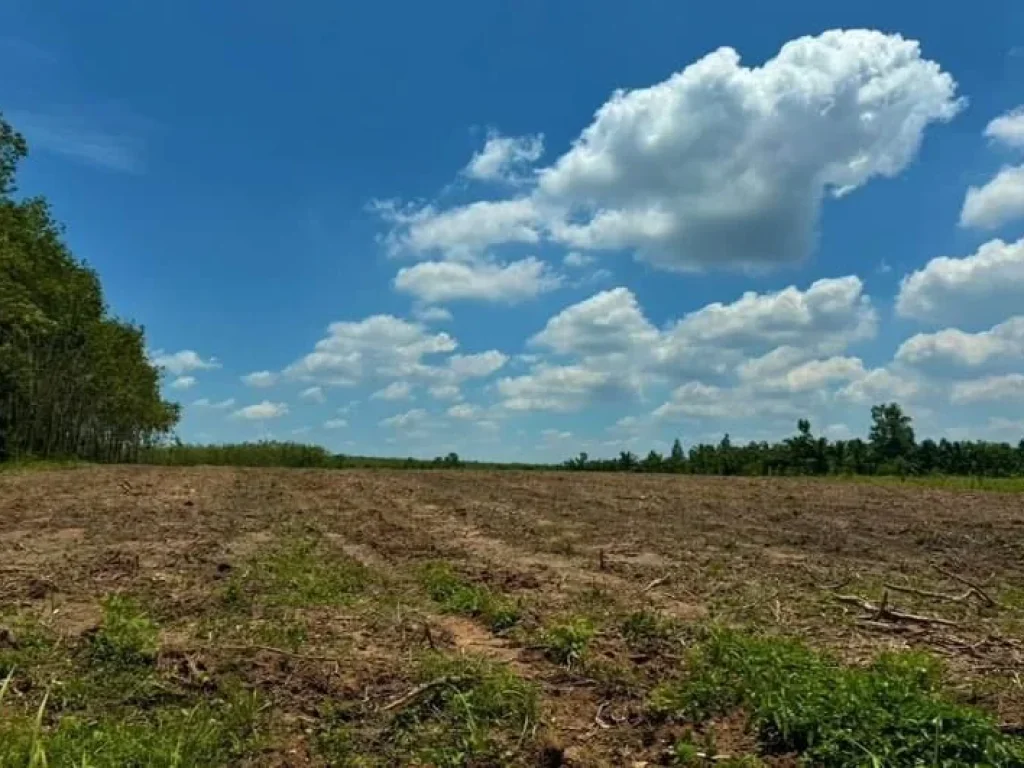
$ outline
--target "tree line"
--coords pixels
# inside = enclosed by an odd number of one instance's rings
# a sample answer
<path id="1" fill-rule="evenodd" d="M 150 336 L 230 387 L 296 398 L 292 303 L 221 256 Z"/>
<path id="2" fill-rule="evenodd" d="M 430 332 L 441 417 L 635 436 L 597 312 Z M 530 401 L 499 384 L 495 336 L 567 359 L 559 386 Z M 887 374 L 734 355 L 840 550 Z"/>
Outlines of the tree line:
<path id="1" fill-rule="evenodd" d="M 718 444 L 698 444 L 685 451 L 678 437 L 667 456 L 652 450 L 643 458 L 624 450 L 617 458 L 592 459 L 584 452 L 564 463 L 565 468 L 578 471 L 622 471 L 730 475 L 943 475 L 1009 477 L 1024 475 L 1024 438 L 1015 446 L 1005 442 L 932 440 L 916 441 L 912 420 L 897 402 L 872 406 L 870 430 L 867 439 L 833 440 L 813 436 L 809 420 L 798 420 L 796 434 L 779 442 L 750 442 L 744 445 L 734 445 L 727 433 Z"/>
<path id="2" fill-rule="evenodd" d="M 140 448 L 168 434 L 180 418 L 179 406 L 160 398 L 160 372 L 146 356 L 143 328 L 109 315 L 96 273 L 73 256 L 62 239 L 62 231 L 44 197 L 18 198 L 14 174 L 29 150 L 24 139 L 0 114 L 0 460 L 69 457 L 100 461 L 134 461 Z"/>

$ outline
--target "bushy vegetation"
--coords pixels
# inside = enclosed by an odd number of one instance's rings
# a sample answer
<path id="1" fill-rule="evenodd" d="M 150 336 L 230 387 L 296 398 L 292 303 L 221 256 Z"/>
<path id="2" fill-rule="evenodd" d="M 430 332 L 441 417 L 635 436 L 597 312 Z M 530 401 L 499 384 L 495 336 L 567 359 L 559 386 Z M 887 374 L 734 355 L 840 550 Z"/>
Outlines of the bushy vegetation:
<path id="1" fill-rule="evenodd" d="M 160 371 L 146 358 L 143 328 L 108 315 L 97 274 L 72 256 L 44 198 L 17 199 L 14 171 L 27 153 L 26 141 L 0 116 L 0 461 L 22 458 L 76 457 L 104 461 L 134 460 L 140 447 L 155 441 L 172 429 L 179 417 L 179 406 L 161 400 L 159 385 Z"/>
<path id="2" fill-rule="evenodd" d="M 550 465 L 470 461 L 464 461 L 455 452 L 429 459 L 332 454 L 321 446 L 279 441 L 260 441 L 234 444 L 204 445 L 173 443 L 150 446 L 139 452 L 138 461 L 145 464 L 173 466 L 242 466 L 257 467 L 270 466 L 336 469 L 454 469 L 462 468 L 485 469 L 549 469 Z"/>
<path id="3" fill-rule="evenodd" d="M 727 433 L 717 445 L 698 444 L 686 452 L 677 438 L 668 457 L 652 451 L 643 459 L 626 450 L 614 459 L 591 459 L 585 452 L 563 464 L 566 469 L 581 471 L 621 471 L 683 473 L 706 475 L 888 475 L 895 476 L 928 475 L 989 477 L 1024 477 L 1024 439 L 1015 447 L 1009 444 L 983 441 L 916 440 L 911 418 L 896 402 L 874 406 L 871 410 L 872 424 L 867 440 L 858 438 L 832 441 L 812 434 L 810 421 L 798 420 L 797 434 L 778 443 L 754 442 L 734 446 Z"/>
<path id="4" fill-rule="evenodd" d="M 497 632 L 509 629 L 519 621 L 519 608 L 506 598 L 483 586 L 470 583 L 463 579 L 445 563 L 430 563 L 423 568 L 421 578 L 431 598 L 439 603 L 446 611 L 482 619 L 492 630 Z"/>
<path id="5" fill-rule="evenodd" d="M 405 698 L 391 703 L 392 719 L 374 741 L 367 741 L 364 734 L 349 728 L 342 712 L 337 723 L 326 717 L 316 738 L 317 750 L 332 765 L 419 765 L 449 768 L 471 765 L 503 765 L 523 742 L 531 737 L 538 720 L 538 692 L 534 685 L 518 676 L 507 666 L 469 655 L 428 654 L 418 665 L 420 684 Z"/>
<path id="6" fill-rule="evenodd" d="M 28 621 L 16 624 L 16 634 L 0 650 L 0 766 L 93 766 L 97 768 L 129 766 L 218 766 L 243 761 L 258 749 L 257 731 L 262 703 L 255 694 L 233 685 L 213 685 L 199 693 L 161 675 L 157 667 L 158 628 L 133 599 L 111 594 L 103 603 L 103 620 L 97 628 L 71 643 L 43 626 Z"/>
<path id="7" fill-rule="evenodd" d="M 544 630 L 541 636 L 541 644 L 548 658 L 554 662 L 571 668 L 577 666 L 584 660 L 591 641 L 595 634 L 595 628 L 587 617 L 573 617 L 566 621 L 553 625 Z"/>
<path id="8" fill-rule="evenodd" d="M 950 701 L 942 695 L 940 667 L 933 658 L 918 653 L 884 654 L 867 667 L 846 667 L 795 642 L 721 630 L 715 631 L 691 653 L 684 679 L 660 685 L 652 694 L 651 705 L 654 714 L 700 723 L 737 711 L 746 712 L 767 754 L 799 753 L 805 764 L 823 766 L 877 765 L 985 766 L 1019 766 L 1024 764 L 1024 741 L 1004 735 L 990 716 Z"/>

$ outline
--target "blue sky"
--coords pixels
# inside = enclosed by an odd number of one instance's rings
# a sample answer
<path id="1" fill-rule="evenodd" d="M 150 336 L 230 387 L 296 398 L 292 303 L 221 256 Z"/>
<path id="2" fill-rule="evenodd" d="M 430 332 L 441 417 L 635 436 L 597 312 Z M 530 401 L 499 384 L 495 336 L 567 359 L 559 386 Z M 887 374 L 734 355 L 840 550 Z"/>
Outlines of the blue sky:
<path id="1" fill-rule="evenodd" d="M 791 433 L 800 414 L 833 437 L 864 433 L 870 404 L 897 398 L 914 415 L 921 434 L 1018 440 L 1024 435 L 1024 116 L 1024 8 L 1011 0 L 972 4 L 858 3 L 719 4 L 575 2 L 326 3 L 34 3 L 18 0 L 0 9 L 0 110 L 31 142 L 20 189 L 49 196 L 73 250 L 99 271 L 113 312 L 145 325 L 153 357 L 164 365 L 166 394 L 185 405 L 179 433 L 185 440 L 300 439 L 345 452 L 430 456 L 450 450 L 482 459 L 561 459 L 582 449 L 600 455 L 718 438 L 773 439 Z"/>

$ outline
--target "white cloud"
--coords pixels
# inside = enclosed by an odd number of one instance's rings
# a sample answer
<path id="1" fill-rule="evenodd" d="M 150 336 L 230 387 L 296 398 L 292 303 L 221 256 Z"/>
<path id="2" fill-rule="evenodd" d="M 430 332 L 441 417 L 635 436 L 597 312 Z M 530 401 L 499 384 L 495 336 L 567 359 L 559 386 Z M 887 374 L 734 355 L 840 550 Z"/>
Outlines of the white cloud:
<path id="1" fill-rule="evenodd" d="M 477 256 L 499 243 L 535 244 L 545 237 L 575 249 L 631 249 L 656 266 L 677 270 L 716 266 L 763 269 L 804 259 L 812 249 L 822 198 L 831 191 L 836 197 L 859 188 L 873 178 L 896 176 L 915 157 L 927 125 L 953 118 L 963 105 L 955 96 L 956 82 L 934 62 L 922 58 L 917 42 L 870 30 L 834 30 L 788 42 L 775 57 L 756 67 L 742 67 L 737 51 L 723 47 L 652 87 L 615 92 L 562 157 L 539 173 L 531 195 L 502 201 L 482 200 L 441 212 L 430 206 L 418 210 L 380 203 L 377 208 L 393 228 L 386 241 L 391 251 L 442 252 L 450 259 Z"/>
<path id="2" fill-rule="evenodd" d="M 500 201 L 477 201 L 462 207 L 440 212 L 431 206 L 410 210 L 403 210 L 390 203 L 378 203 L 376 209 L 394 228 L 384 240 L 391 255 L 406 253 L 420 254 L 438 252 L 452 259 L 475 259 L 494 244 L 505 243 L 535 244 L 540 241 L 540 214 L 531 199 L 520 198 Z"/>
<path id="3" fill-rule="evenodd" d="M 905 401 L 919 394 L 921 386 L 918 380 L 907 375 L 894 372 L 884 368 L 869 370 L 862 378 L 848 384 L 837 392 L 837 398 L 861 404 L 875 404 L 885 401 Z"/>
<path id="4" fill-rule="evenodd" d="M 327 429 L 339 429 L 347 427 L 348 423 L 346 419 L 340 418 L 335 418 L 326 420 L 323 425 Z"/>
<path id="5" fill-rule="evenodd" d="M 277 380 L 277 374 L 266 370 L 248 373 L 240 378 L 246 385 L 258 388 L 266 388 L 275 384 Z"/>
<path id="6" fill-rule="evenodd" d="M 416 408 L 403 413 L 396 414 L 380 421 L 380 426 L 390 427 L 395 429 L 404 430 L 420 426 L 427 419 L 428 413 L 423 409 Z"/>
<path id="7" fill-rule="evenodd" d="M 502 378 L 497 383 L 497 389 L 504 399 L 502 405 L 509 410 L 518 411 L 536 410 L 561 411 L 577 410 L 593 397 L 601 392 L 617 388 L 613 375 L 606 372 L 589 369 L 581 365 L 555 366 L 541 363 L 534 366 L 528 375 Z"/>
<path id="8" fill-rule="evenodd" d="M 546 441 L 555 442 L 570 439 L 573 434 L 569 431 L 564 431 L 550 428 L 541 430 L 541 435 Z"/>
<path id="9" fill-rule="evenodd" d="M 994 229 L 1016 219 L 1024 217 L 1024 165 L 1002 168 L 997 175 L 981 187 L 970 186 L 966 194 L 959 221 L 961 226 L 985 229 Z"/>
<path id="10" fill-rule="evenodd" d="M 565 309 L 550 319 L 543 330 L 531 339 L 530 344 L 549 348 L 557 352 L 585 355 L 594 355 L 628 351 L 640 347 L 648 347 L 656 341 L 659 332 L 645 319 L 633 293 L 623 286 L 600 293 Z"/>
<path id="11" fill-rule="evenodd" d="M 1021 106 L 991 121 L 985 129 L 985 136 L 1013 148 L 1024 148 L 1024 106 Z"/>
<path id="12" fill-rule="evenodd" d="M 572 251 L 567 253 L 563 260 L 563 264 L 568 267 L 575 268 L 581 268 L 590 265 L 595 260 L 594 256 L 576 251 Z"/>
<path id="13" fill-rule="evenodd" d="M 763 348 L 786 344 L 811 347 L 820 352 L 838 351 L 851 342 L 871 338 L 877 330 L 877 315 L 868 297 L 864 294 L 862 281 L 856 275 L 841 278 L 817 280 L 804 292 L 792 286 L 777 292 L 761 294 L 748 292 L 731 304 L 713 303 L 684 317 L 670 333 L 688 342 L 742 349 Z"/>
<path id="14" fill-rule="evenodd" d="M 126 114 L 132 126 L 120 125 L 116 128 L 98 123 L 82 114 L 85 110 L 75 110 L 62 113 L 49 113 L 21 110 L 11 110 L 7 115 L 13 125 L 28 139 L 31 146 L 106 170 L 129 173 L 140 173 L 144 166 L 145 142 L 138 136 L 133 135 L 133 130 L 144 126 L 147 121 Z M 111 119 L 123 122 L 115 116 L 106 116 L 101 123 L 110 123 Z"/>
<path id="15" fill-rule="evenodd" d="M 221 364 L 214 357 L 204 360 L 195 351 L 186 349 L 173 353 L 167 353 L 162 350 L 156 350 L 151 355 L 151 360 L 154 365 L 162 368 L 169 373 L 179 376 L 192 371 L 221 368 Z"/>
<path id="16" fill-rule="evenodd" d="M 960 108 L 953 79 L 935 63 L 921 58 L 918 44 L 898 36 L 863 30 L 833 31 L 788 42 L 776 56 L 755 69 L 741 66 L 738 52 L 721 47 L 660 84 L 631 91 L 618 91 L 600 109 L 570 150 L 540 176 L 540 198 L 588 217 L 582 222 L 555 227 L 555 238 L 577 248 L 634 248 L 649 262 L 670 269 L 716 266 L 762 267 L 801 260 L 811 251 L 821 198 L 830 190 L 845 194 L 876 176 L 895 176 L 914 158 L 928 123 L 951 119 Z"/>
<path id="17" fill-rule="evenodd" d="M 744 363 L 738 370 L 739 377 L 755 390 L 795 393 L 822 390 L 827 386 L 838 382 L 858 380 L 866 374 L 862 361 L 858 358 L 837 356 L 822 360 L 810 360 L 790 367 L 786 366 L 769 372 L 772 363 L 777 361 L 779 357 L 772 358 L 779 350 L 761 358 Z M 790 347 L 783 347 L 783 357 L 800 351 Z"/>
<path id="18" fill-rule="evenodd" d="M 1024 358 L 1024 316 L 1015 316 L 985 331 L 977 333 L 969 333 L 951 327 L 934 333 L 918 334 L 904 341 L 898 349 L 895 357 L 898 362 L 947 371 L 950 366 L 965 368 L 975 368 L 996 363 L 1018 361 Z"/>
<path id="19" fill-rule="evenodd" d="M 791 417 L 800 414 L 799 409 L 791 402 L 754 397 L 747 391 L 740 389 L 729 389 L 696 381 L 689 381 L 674 389 L 669 399 L 650 414 L 657 420 L 674 420 L 679 418 L 702 419 L 744 419 L 763 414 Z"/>
<path id="20" fill-rule="evenodd" d="M 443 307 L 433 306 L 419 306 L 413 309 L 413 313 L 417 320 L 423 323 L 442 322 L 450 322 L 453 318 L 452 313 L 447 309 Z"/>
<path id="21" fill-rule="evenodd" d="M 952 388 L 950 398 L 953 403 L 964 404 L 991 401 L 1024 400 L 1024 375 L 1015 373 L 955 383 Z"/>
<path id="22" fill-rule="evenodd" d="M 236 418 L 240 418 L 250 420 L 261 420 L 278 418 L 288 414 L 289 409 L 286 403 L 276 403 L 265 400 L 260 403 L 244 407 L 234 412 L 232 416 Z"/>
<path id="23" fill-rule="evenodd" d="M 1004 417 L 994 417 L 989 420 L 988 425 L 989 429 L 995 432 L 1010 433 L 1016 438 L 1020 438 L 1024 433 L 1024 419 L 1018 420 L 1008 419 Z"/>
<path id="24" fill-rule="evenodd" d="M 501 369 L 508 361 L 508 356 L 497 350 L 489 350 L 481 353 L 462 355 L 452 355 L 448 360 L 448 369 L 457 380 L 486 377 Z"/>
<path id="25" fill-rule="evenodd" d="M 192 376 L 178 376 L 169 386 L 174 389 L 189 389 L 197 383 L 197 379 Z"/>
<path id="26" fill-rule="evenodd" d="M 772 386 L 783 391 L 808 391 L 820 383 L 850 380 L 864 373 L 859 360 L 836 356 L 850 344 L 875 335 L 878 317 L 858 278 L 852 277 L 817 281 L 804 291 L 792 286 L 770 294 L 747 293 L 735 302 L 710 304 L 659 330 L 648 321 L 631 291 L 622 287 L 600 292 L 557 313 L 529 343 L 572 360 L 568 364 L 555 365 L 545 359 L 535 361 L 528 375 L 500 380 L 497 387 L 506 408 L 517 410 L 575 410 L 594 398 L 621 395 L 642 395 L 649 386 L 710 374 L 723 377 L 736 365 L 754 365 L 751 355 L 764 355 L 759 365 L 774 364 Z M 747 379 L 769 376 L 765 370 L 755 376 L 751 367 Z M 826 360 L 814 360 L 823 355 L 833 356 Z"/>
<path id="27" fill-rule="evenodd" d="M 387 315 L 375 315 L 359 321 L 336 322 L 329 326 L 328 335 L 316 343 L 314 350 L 285 369 L 285 375 L 291 378 L 338 386 L 353 385 L 365 379 L 403 378 L 425 372 L 429 366 L 423 361 L 425 357 L 454 351 L 458 344 L 448 333 L 432 333 L 422 325 Z"/>
<path id="28" fill-rule="evenodd" d="M 412 385 L 406 381 L 396 381 L 375 392 L 371 395 L 371 399 L 378 399 L 392 401 L 411 399 Z"/>
<path id="29" fill-rule="evenodd" d="M 1021 298 L 1024 294 L 1024 239 L 1010 244 L 996 239 L 981 245 L 975 253 L 963 258 L 939 257 L 931 260 L 921 269 L 903 278 L 896 302 L 896 311 L 901 316 L 929 322 L 946 323 L 958 323 L 964 320 L 995 322 L 1021 310 Z"/>
<path id="30" fill-rule="evenodd" d="M 521 173 L 540 158 L 543 152 L 543 135 L 538 135 L 515 137 L 506 137 L 494 132 L 489 132 L 484 148 L 476 153 L 464 170 L 465 176 L 482 181 L 515 181 Z"/>
<path id="31" fill-rule="evenodd" d="M 461 390 L 456 384 L 440 384 L 429 388 L 429 394 L 434 398 L 440 400 L 457 400 L 461 398 Z"/>
<path id="32" fill-rule="evenodd" d="M 228 398 L 224 400 L 216 402 L 212 402 L 207 398 L 201 398 L 194 401 L 193 405 L 197 407 L 207 407 L 215 409 L 225 410 L 234 406 L 235 402 L 234 398 Z"/>
<path id="33" fill-rule="evenodd" d="M 469 420 L 477 418 L 481 414 L 481 409 L 477 406 L 466 404 L 458 404 L 450 407 L 447 411 L 447 416 L 458 419 Z"/>
<path id="34" fill-rule="evenodd" d="M 846 423 L 835 423 L 826 425 L 821 433 L 826 436 L 831 440 L 848 440 L 854 437 L 853 431 Z"/>
<path id="35" fill-rule="evenodd" d="M 438 262 L 429 261 L 400 269 L 393 281 L 395 288 L 428 303 L 441 303 L 459 300 L 475 300 L 509 304 L 515 304 L 555 289 L 561 284 L 562 278 L 550 270 L 544 263 L 533 257 L 503 264 L 483 262 L 465 263 L 448 261 Z"/>
<path id="36" fill-rule="evenodd" d="M 325 399 L 323 391 L 320 386 L 311 386 L 300 393 L 299 398 L 318 403 L 324 403 Z"/>

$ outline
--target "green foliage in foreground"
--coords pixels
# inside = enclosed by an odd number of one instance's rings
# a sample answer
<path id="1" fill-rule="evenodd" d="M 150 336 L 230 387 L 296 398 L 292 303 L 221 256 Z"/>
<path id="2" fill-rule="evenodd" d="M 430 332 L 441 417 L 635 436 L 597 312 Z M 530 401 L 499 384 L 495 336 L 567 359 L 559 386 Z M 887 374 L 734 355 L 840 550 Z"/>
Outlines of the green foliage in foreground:
<path id="1" fill-rule="evenodd" d="M 535 686 L 521 678 L 504 665 L 474 656 L 430 654 L 421 661 L 418 674 L 421 685 L 408 702 L 395 709 L 393 718 L 374 743 L 364 743 L 357 732 L 349 729 L 342 716 L 337 723 L 324 722 L 316 741 L 319 751 L 332 765 L 428 765 L 443 768 L 471 765 L 504 765 L 503 754 L 531 738 L 537 721 L 538 697 Z"/>
<path id="2" fill-rule="evenodd" d="M 14 644 L 0 652 L 0 669 L 6 677 L 0 693 L 0 766 L 81 766 L 119 768 L 123 766 L 219 766 L 235 763 L 255 752 L 261 704 L 255 694 L 230 685 L 204 691 L 201 697 L 163 680 L 156 668 L 157 628 L 133 600 L 114 595 L 105 601 L 102 625 L 71 646 L 41 626 L 26 622 L 17 625 Z"/>
<path id="3" fill-rule="evenodd" d="M 590 642 L 595 634 L 595 629 L 590 620 L 584 617 L 574 617 L 566 622 L 554 625 L 546 629 L 541 635 L 541 643 L 548 658 L 557 663 L 572 668 L 584 660 Z"/>
<path id="4" fill-rule="evenodd" d="M 793 641 L 749 636 L 730 631 L 714 631 L 691 655 L 684 680 L 661 685 L 652 695 L 651 707 L 658 714 L 700 723 L 740 709 L 748 713 L 767 754 L 797 752 L 806 764 L 820 766 L 1024 766 L 1024 741 L 1003 735 L 993 721 L 982 712 L 948 701 L 940 691 L 940 669 L 931 657 L 915 653 L 882 655 L 870 667 L 848 668 Z"/>
<path id="5" fill-rule="evenodd" d="M 439 603 L 445 611 L 482 619 L 493 631 L 498 632 L 510 629 L 519 621 L 519 610 L 515 604 L 485 587 L 467 582 L 454 572 L 447 563 L 430 563 L 424 567 L 421 573 L 421 579 L 431 598 Z"/>
<path id="6" fill-rule="evenodd" d="M 125 666 L 150 664 L 155 659 L 158 648 L 158 628 L 141 610 L 135 601 L 119 595 L 113 595 L 104 600 L 104 619 L 99 629 L 90 639 L 90 654 L 96 662 Z"/>
<path id="7" fill-rule="evenodd" d="M 229 604 L 250 611 L 254 602 L 270 607 L 304 607 L 345 604 L 361 593 L 370 581 L 370 572 L 361 563 L 323 547 L 314 536 L 286 539 L 278 546 L 255 557 L 229 580 L 224 597 Z"/>
<path id="8" fill-rule="evenodd" d="M 185 708 L 169 707 L 85 716 L 74 714 L 63 714 L 55 726 L 46 726 L 47 711 L 45 705 L 34 715 L 6 713 L 0 721 L 0 766 L 77 766 L 95 768 L 122 768 L 126 766 L 150 766 L 154 768 L 178 768 L 184 766 L 222 766 L 233 762 L 248 752 L 259 707 L 258 701 L 253 694 L 238 694 L 224 698 L 219 697 Z"/>

